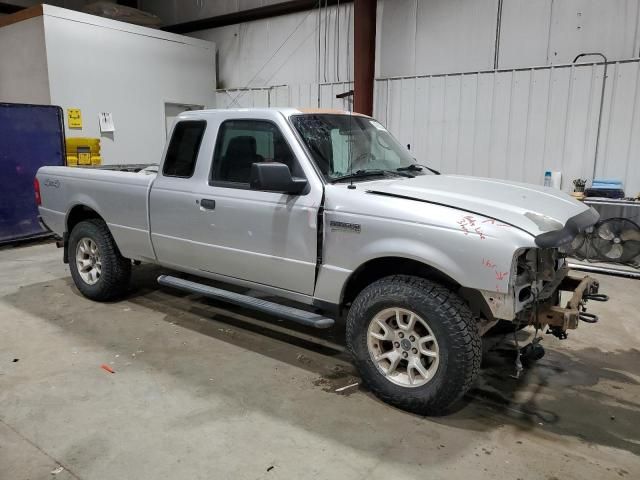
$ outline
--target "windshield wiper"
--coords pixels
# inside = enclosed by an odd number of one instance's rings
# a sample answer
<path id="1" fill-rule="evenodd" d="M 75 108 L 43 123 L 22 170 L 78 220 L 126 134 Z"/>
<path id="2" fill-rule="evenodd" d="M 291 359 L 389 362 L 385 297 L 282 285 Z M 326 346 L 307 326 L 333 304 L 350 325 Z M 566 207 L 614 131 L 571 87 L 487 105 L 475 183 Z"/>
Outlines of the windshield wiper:
<path id="1" fill-rule="evenodd" d="M 340 176 L 333 179 L 330 181 L 333 183 L 343 180 L 353 179 L 358 178 L 365 178 L 375 176 L 382 176 L 390 174 L 395 175 L 414 177 L 408 174 L 403 174 L 395 170 L 371 169 L 373 170 L 358 170 L 352 173 Z"/>
<path id="2" fill-rule="evenodd" d="M 414 164 L 410 164 L 409 166 L 405 167 L 401 167 L 396 170 L 400 172 L 405 171 L 420 171 L 424 168 L 437 175 L 441 175 L 441 173 L 440 172 L 425 165 L 424 165 L 416 163 Z"/>

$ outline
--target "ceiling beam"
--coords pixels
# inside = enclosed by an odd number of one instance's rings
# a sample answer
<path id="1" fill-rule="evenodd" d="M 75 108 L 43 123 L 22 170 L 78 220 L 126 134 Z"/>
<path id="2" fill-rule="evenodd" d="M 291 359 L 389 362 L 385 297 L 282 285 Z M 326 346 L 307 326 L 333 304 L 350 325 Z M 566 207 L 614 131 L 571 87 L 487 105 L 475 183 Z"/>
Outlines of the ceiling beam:
<path id="1" fill-rule="evenodd" d="M 0 2 L 0 13 L 5 14 L 12 14 L 17 12 L 26 8 L 27 7 L 25 7 L 4 2 Z"/>
<path id="2" fill-rule="evenodd" d="M 202 30 L 215 28 L 284 15 L 306 11 L 326 5 L 330 6 L 349 3 L 354 0 L 293 0 L 222 15 L 206 18 L 191 21 L 162 27 L 162 30 L 174 33 L 182 34 Z"/>
<path id="3" fill-rule="evenodd" d="M 0 17 L 0 27 L 6 26 L 26 20 L 43 15 L 43 4 L 39 4 L 31 7 L 21 9 L 12 14 Z"/>

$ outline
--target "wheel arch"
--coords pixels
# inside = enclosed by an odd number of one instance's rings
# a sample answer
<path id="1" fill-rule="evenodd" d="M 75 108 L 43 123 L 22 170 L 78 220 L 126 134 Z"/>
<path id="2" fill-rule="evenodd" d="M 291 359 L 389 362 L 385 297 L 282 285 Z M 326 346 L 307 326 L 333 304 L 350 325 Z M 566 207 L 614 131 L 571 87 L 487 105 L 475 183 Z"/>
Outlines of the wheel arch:
<path id="1" fill-rule="evenodd" d="M 392 275 L 411 275 L 435 281 L 445 286 L 454 291 L 459 290 L 461 286 L 459 282 L 437 268 L 423 262 L 410 258 L 395 256 L 385 256 L 368 260 L 352 272 L 343 286 L 339 305 L 344 306 L 352 302 L 363 289 L 368 285 L 382 278 Z"/>
<path id="2" fill-rule="evenodd" d="M 100 219 L 104 221 L 104 219 L 96 210 L 91 207 L 84 204 L 76 204 L 70 209 L 67 214 L 65 223 L 66 231 L 70 233 L 75 226 L 82 221 L 90 219 Z"/>
<path id="3" fill-rule="evenodd" d="M 465 287 L 452 277 L 436 267 L 415 259 L 395 256 L 386 256 L 369 260 L 358 267 L 348 278 L 343 287 L 339 307 L 344 308 L 350 304 L 366 286 L 382 278 L 393 275 L 410 275 L 433 281 L 458 294 L 472 311 L 478 320 L 489 322 L 489 326 L 495 324 L 497 320 L 494 316 L 490 306 L 479 290 L 472 288 Z"/>

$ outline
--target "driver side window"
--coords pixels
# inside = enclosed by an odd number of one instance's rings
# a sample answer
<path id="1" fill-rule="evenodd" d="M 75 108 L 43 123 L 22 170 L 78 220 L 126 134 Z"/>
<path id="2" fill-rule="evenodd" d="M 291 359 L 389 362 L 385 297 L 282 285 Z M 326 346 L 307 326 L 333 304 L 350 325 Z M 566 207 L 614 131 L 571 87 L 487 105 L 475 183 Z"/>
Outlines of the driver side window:
<path id="1" fill-rule="evenodd" d="M 286 164 L 294 176 L 299 174 L 300 169 L 290 148 L 277 126 L 269 121 L 257 120 L 231 120 L 222 123 L 218 133 L 214 155 L 211 181 L 226 184 L 235 184 L 239 187 L 244 188 L 248 187 L 252 163 L 277 162 Z"/>

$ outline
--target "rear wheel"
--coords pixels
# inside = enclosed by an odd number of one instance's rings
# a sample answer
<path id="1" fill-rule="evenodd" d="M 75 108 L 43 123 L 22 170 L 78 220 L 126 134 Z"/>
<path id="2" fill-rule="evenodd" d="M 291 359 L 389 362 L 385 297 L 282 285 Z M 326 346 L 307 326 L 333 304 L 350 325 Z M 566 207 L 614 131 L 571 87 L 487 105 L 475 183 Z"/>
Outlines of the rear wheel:
<path id="1" fill-rule="evenodd" d="M 122 256 L 105 222 L 99 219 L 90 219 L 78 223 L 72 230 L 69 238 L 68 249 L 69 264 L 72 277 L 76 286 L 85 297 L 98 301 L 105 301 L 114 299 L 124 294 L 127 290 L 131 273 L 131 262 Z"/>
<path id="2" fill-rule="evenodd" d="M 410 276 L 391 276 L 377 281 L 366 288 L 358 295 L 349 312 L 347 322 L 347 344 L 365 384 L 381 399 L 400 408 L 421 414 L 436 415 L 447 413 L 471 386 L 479 371 L 481 356 L 481 342 L 476 323 L 469 308 L 455 293 L 429 280 Z"/>

